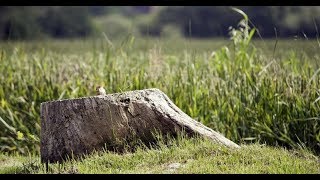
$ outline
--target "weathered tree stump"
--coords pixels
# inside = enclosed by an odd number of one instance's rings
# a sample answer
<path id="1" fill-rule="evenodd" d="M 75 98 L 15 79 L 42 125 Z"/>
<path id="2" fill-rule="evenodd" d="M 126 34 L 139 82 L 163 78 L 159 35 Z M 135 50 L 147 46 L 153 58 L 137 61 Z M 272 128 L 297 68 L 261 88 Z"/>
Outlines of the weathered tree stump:
<path id="1" fill-rule="evenodd" d="M 71 156 L 76 157 L 104 148 L 111 149 L 117 148 L 119 140 L 132 140 L 138 138 L 146 143 L 154 141 L 154 132 L 156 131 L 164 134 L 175 135 L 183 130 L 188 135 L 200 135 L 208 138 L 215 142 L 231 147 L 238 148 L 239 146 L 222 135 L 194 120 L 182 111 L 161 91 L 157 89 L 146 89 L 133 91 L 74 99 L 45 102 L 41 104 L 41 162 L 60 162 Z"/>

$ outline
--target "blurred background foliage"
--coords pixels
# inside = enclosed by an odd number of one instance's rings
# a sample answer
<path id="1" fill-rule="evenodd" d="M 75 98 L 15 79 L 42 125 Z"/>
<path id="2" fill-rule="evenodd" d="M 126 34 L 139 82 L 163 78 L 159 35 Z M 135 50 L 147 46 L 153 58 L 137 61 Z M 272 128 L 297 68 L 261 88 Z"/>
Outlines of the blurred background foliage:
<path id="1" fill-rule="evenodd" d="M 26 7 L 20 6 L 2 6 L 0 9 L 0 39 L 4 40 L 27 39 L 58 38 L 68 38 L 87 37 L 99 35 L 103 32 L 109 37 L 115 38 L 120 36 L 124 36 L 129 33 L 138 36 L 155 36 L 162 37 L 174 36 L 178 37 L 182 36 L 187 37 L 203 38 L 214 37 L 228 37 L 228 30 L 230 26 L 235 27 L 242 17 L 228 6 L 131 6 L 69 6 L 65 7 L 61 6 L 30 6 Z M 250 26 L 255 26 L 259 32 L 255 34 L 264 38 L 272 38 L 276 37 L 289 38 L 296 36 L 307 38 L 315 38 L 318 34 L 317 26 L 319 23 L 320 7 L 314 6 L 240 6 L 239 8 L 246 12 L 250 19 Z"/>

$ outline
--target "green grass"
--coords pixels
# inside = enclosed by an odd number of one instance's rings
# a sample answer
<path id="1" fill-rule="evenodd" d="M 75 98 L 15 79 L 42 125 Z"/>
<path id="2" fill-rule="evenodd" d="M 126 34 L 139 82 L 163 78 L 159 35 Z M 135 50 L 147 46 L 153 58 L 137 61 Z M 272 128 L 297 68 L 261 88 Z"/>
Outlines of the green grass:
<path id="1" fill-rule="evenodd" d="M 147 39 L 136 39 L 132 44 L 128 41 L 123 44 L 115 42 L 112 48 L 103 39 L 94 43 L 90 40 L 57 41 L 51 42 L 19 42 L 1 43 L 0 62 L 0 150 L 12 152 L 17 151 L 23 154 L 39 151 L 40 114 L 40 102 L 95 95 L 95 85 L 104 85 L 108 93 L 148 88 L 158 88 L 168 95 L 176 105 L 193 118 L 222 133 L 228 138 L 238 143 L 253 142 L 265 142 L 270 145 L 283 145 L 289 147 L 307 147 L 315 152 L 319 152 L 320 133 L 319 122 L 320 103 L 318 99 L 320 95 L 319 58 L 318 54 L 308 54 L 303 51 L 295 51 L 289 47 L 295 46 L 294 41 L 287 44 L 284 49 L 280 49 L 281 41 L 275 54 L 283 53 L 272 60 L 272 51 L 252 47 L 250 43 L 246 50 L 239 50 L 227 41 L 221 40 L 218 47 L 212 45 L 218 40 L 203 41 L 202 46 L 195 49 L 202 41 L 198 40 L 181 40 L 177 41 L 167 40 L 154 40 L 154 44 L 146 45 Z M 305 44 L 296 44 L 302 48 L 317 42 L 313 41 Z M 268 42 L 269 46 L 273 46 L 275 42 Z M 260 43 L 253 40 L 253 44 Z"/>
<path id="2" fill-rule="evenodd" d="M 27 154 L 32 153 L 39 154 L 40 124 L 40 103 L 47 101 L 81 97 L 95 95 L 95 86 L 104 85 L 108 93 L 149 88 L 158 88 L 168 95 L 178 107 L 196 120 L 221 133 L 238 144 L 257 143 L 296 149 L 305 149 L 319 156 L 320 148 L 320 128 L 319 123 L 320 101 L 320 72 L 319 68 L 320 57 L 317 53 L 320 47 L 317 41 L 295 40 L 277 40 L 266 41 L 262 40 L 252 41 L 253 30 L 246 29 L 242 31 L 234 28 L 231 40 L 167 39 L 137 39 L 129 35 L 118 41 L 108 42 L 103 36 L 99 39 L 37 41 L 31 42 L 0 42 L 0 152 Z"/>
<path id="3" fill-rule="evenodd" d="M 169 174 L 173 173 L 186 174 L 212 174 L 219 173 L 253 174 L 257 173 L 270 174 L 316 174 L 320 173 L 319 159 L 307 151 L 289 150 L 282 148 L 269 147 L 265 145 L 254 144 L 250 145 L 245 145 L 240 149 L 231 149 L 214 144 L 209 141 L 197 138 L 191 139 L 179 139 L 171 142 L 169 146 L 162 144 L 158 147 L 149 149 L 142 146 L 132 153 L 118 154 L 111 152 L 95 152 L 79 160 L 69 160 L 62 164 L 49 164 L 49 171 L 45 171 L 45 165 L 40 163 L 40 157 L 36 155 L 25 156 L 2 154 L 0 156 L 0 173 L 22 173 L 26 174 L 30 173 L 34 174 L 53 173 L 110 174 L 108 173 L 117 174 L 141 174 L 139 173 L 148 174 Z M 175 167 L 174 163 L 180 163 Z"/>

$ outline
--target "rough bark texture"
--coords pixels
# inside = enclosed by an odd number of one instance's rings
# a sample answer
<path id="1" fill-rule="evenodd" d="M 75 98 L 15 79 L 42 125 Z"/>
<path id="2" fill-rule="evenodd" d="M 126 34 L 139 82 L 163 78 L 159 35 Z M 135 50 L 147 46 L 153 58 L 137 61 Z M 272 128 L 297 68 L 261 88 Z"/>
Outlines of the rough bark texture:
<path id="1" fill-rule="evenodd" d="M 60 162 L 71 156 L 76 157 L 104 148 L 112 150 L 119 148 L 121 140 L 130 141 L 138 138 L 146 143 L 151 142 L 155 140 L 153 134 L 155 130 L 164 134 L 169 134 L 175 136 L 179 131 L 183 130 L 188 135 L 200 135 L 208 138 L 215 142 L 231 147 L 238 148 L 239 146 L 222 135 L 194 120 L 182 111 L 161 91 L 157 89 L 148 89 L 144 90 L 131 91 L 123 93 L 119 93 L 74 99 L 45 102 L 41 104 L 41 162 Z"/>

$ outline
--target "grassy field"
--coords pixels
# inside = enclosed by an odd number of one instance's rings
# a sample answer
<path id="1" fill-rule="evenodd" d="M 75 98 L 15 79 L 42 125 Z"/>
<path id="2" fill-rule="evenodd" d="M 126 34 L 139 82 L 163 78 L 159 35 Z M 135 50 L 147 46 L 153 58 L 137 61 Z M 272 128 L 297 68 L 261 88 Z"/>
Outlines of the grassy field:
<path id="1" fill-rule="evenodd" d="M 125 37 L 121 40 L 108 40 L 103 37 L 97 39 L 53 40 L 26 42 L 0 42 L 0 151 L 25 155 L 30 153 L 39 154 L 40 114 L 40 103 L 52 100 L 82 97 L 95 95 L 95 86 L 104 85 L 108 93 L 149 88 L 158 88 L 168 95 L 179 108 L 198 121 L 223 134 L 228 138 L 239 144 L 256 143 L 310 151 L 315 155 L 319 155 L 320 149 L 320 128 L 319 123 L 320 101 L 320 57 L 318 53 L 320 47 L 318 41 L 305 39 L 269 40 L 251 40 L 250 36 L 244 36 L 239 30 L 232 40 L 218 39 L 165 39 Z M 254 158 L 268 158 L 266 154 L 270 151 L 270 156 L 289 157 L 289 152 L 282 150 L 278 152 L 268 146 L 262 148 L 258 145 L 249 145 L 247 150 L 232 153 L 239 157 L 235 166 L 239 166 L 244 162 L 239 160 L 247 153 L 252 151 L 263 154 Z M 210 167 L 192 168 L 192 163 L 177 172 L 203 172 L 207 170 L 211 172 L 230 172 L 232 158 L 227 155 L 225 171 Z M 252 169 L 250 163 L 246 169 L 236 169 L 240 172 L 262 172 L 262 169 Z M 196 161 L 208 163 L 216 161 L 215 157 L 207 159 L 199 157 Z M 318 169 L 309 168 L 298 172 L 319 172 Z M 134 159 L 139 153 L 126 156 L 124 161 Z M 108 165 L 106 172 L 120 172 Z M 123 172 L 134 172 L 130 164 Z M 2 155 L 5 161 L 13 161 L 8 156 Z M 17 157 L 17 163 L 26 159 L 25 157 Z M 280 168 L 280 172 L 294 172 L 290 170 Z M 151 172 L 152 170 L 141 169 L 136 172 Z M 153 170 L 159 173 L 162 166 L 158 166 Z M 107 154 L 113 158 L 120 158 L 116 155 Z M 83 165 L 92 163 L 89 158 Z M 178 148 L 171 151 L 178 152 L 182 149 Z M 150 155 L 150 159 L 154 158 L 158 155 Z M 290 164 L 291 159 L 283 159 Z M 90 171 L 83 167 L 82 172 Z M 266 172 L 278 172 L 272 169 Z M 154 150 L 145 152 L 153 154 Z M 141 165 L 147 168 L 150 164 Z M 10 169 L 2 172 L 12 172 Z M 193 153 L 186 154 L 186 158 Z M 305 162 L 316 163 L 311 160 Z M 298 162 L 297 169 L 301 168 Z"/>

